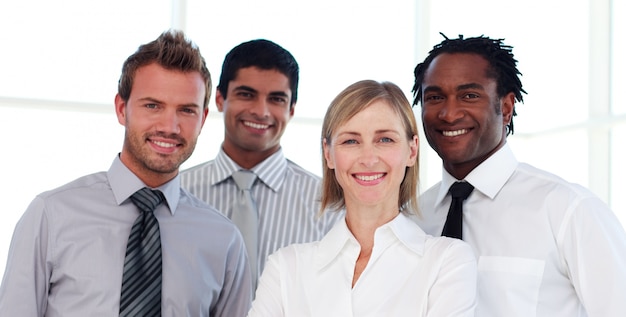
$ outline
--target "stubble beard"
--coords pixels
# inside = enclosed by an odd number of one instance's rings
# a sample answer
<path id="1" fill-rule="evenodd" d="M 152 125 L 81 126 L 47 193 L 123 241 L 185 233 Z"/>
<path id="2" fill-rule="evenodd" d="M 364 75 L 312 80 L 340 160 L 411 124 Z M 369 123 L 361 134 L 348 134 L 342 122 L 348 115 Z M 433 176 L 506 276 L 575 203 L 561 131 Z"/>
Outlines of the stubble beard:
<path id="1" fill-rule="evenodd" d="M 182 148 L 177 153 L 169 155 L 159 153 L 155 153 L 149 148 L 148 139 L 158 134 L 147 134 L 140 136 L 134 133 L 127 131 L 126 138 L 126 149 L 132 160 L 136 162 L 139 167 L 151 173 L 160 174 L 169 174 L 177 172 L 179 168 L 192 154 L 196 144 L 195 140 L 189 143 L 178 136 L 169 136 L 168 138 L 175 140 L 182 144 Z M 162 137 L 163 135 L 158 135 Z"/>

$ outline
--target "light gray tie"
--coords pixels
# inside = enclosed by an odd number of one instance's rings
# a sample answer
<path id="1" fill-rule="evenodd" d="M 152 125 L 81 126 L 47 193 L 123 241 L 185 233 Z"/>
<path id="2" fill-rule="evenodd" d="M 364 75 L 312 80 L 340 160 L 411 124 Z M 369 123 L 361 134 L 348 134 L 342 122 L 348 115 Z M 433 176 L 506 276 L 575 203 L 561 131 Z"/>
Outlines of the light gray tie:
<path id="1" fill-rule="evenodd" d="M 257 177 L 252 171 L 238 171 L 233 173 L 232 177 L 239 189 L 239 193 L 232 206 L 231 220 L 237 225 L 243 236 L 248 254 L 253 282 L 253 289 L 256 289 L 258 276 L 257 267 L 258 237 L 258 213 L 250 192 L 252 186 Z"/>

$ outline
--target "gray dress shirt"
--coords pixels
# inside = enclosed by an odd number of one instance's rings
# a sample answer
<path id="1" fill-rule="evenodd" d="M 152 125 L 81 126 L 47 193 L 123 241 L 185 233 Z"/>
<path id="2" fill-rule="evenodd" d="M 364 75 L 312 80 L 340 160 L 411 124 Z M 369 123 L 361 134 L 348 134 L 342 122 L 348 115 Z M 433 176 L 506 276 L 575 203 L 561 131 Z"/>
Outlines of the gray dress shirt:
<path id="1" fill-rule="evenodd" d="M 127 241 L 131 227 L 139 212 L 128 198 L 145 185 L 116 157 L 109 171 L 85 176 L 61 187 L 38 195 L 30 205 L 16 226 L 10 249 L 5 273 L 0 290 L 0 316 L 65 316 L 118 316 L 121 282 Z M 167 198 L 155 211 L 161 229 L 163 271 L 162 276 L 162 316 L 245 316 L 249 308 L 252 294 L 248 265 L 242 238 L 234 225 L 224 216 L 180 188 L 179 176 L 159 188 Z"/>
<path id="2" fill-rule="evenodd" d="M 259 214 L 259 249 L 257 261 L 259 276 L 263 269 L 268 255 L 280 248 L 295 243 L 303 243 L 321 240 L 324 235 L 330 230 L 335 222 L 343 217 L 343 212 L 326 212 L 319 218 L 321 182 L 320 178 L 285 158 L 281 149 L 251 169 L 259 178 L 251 190 L 252 197 L 256 203 Z M 193 194 L 216 208 L 230 218 L 232 212 L 231 207 L 238 194 L 238 188 L 231 176 L 233 172 L 241 169 L 221 148 L 216 159 L 191 168 L 181 172 L 181 184 Z"/>

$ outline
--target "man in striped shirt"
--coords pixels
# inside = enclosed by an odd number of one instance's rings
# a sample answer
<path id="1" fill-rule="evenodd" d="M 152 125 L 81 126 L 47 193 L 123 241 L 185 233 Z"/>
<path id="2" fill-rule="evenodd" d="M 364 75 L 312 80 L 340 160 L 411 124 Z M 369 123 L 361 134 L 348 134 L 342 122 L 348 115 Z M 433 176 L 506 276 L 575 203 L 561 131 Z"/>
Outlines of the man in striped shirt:
<path id="1" fill-rule="evenodd" d="M 291 53 L 271 41 L 260 39 L 242 43 L 231 50 L 225 57 L 216 94 L 217 109 L 224 114 L 225 138 L 216 158 L 182 172 L 181 177 L 182 186 L 201 199 L 215 207 L 232 219 L 232 206 L 238 194 L 238 189 L 231 175 L 238 170 L 252 171 L 257 177 L 250 192 L 258 210 L 258 238 L 256 272 L 261 273 L 268 255 L 286 245 L 320 240 L 341 215 L 332 211 L 318 218 L 321 183 L 320 178 L 284 157 L 279 141 L 289 121 L 293 116 L 297 98 L 299 67 Z"/>

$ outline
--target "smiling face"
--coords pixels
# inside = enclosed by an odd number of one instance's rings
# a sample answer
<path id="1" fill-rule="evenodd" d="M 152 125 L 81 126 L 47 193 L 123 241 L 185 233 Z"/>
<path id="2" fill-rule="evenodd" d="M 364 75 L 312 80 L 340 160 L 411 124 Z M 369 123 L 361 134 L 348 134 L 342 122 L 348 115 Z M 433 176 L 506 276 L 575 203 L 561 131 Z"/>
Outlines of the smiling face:
<path id="1" fill-rule="evenodd" d="M 499 99 L 497 95 L 497 84 L 495 78 L 488 77 L 488 62 L 481 55 L 465 53 L 443 53 L 434 59 L 425 73 L 423 83 L 422 118 L 425 135 L 430 145 L 442 159 L 444 167 L 449 173 L 458 179 L 462 179 L 506 143 L 506 124 L 510 121 L 514 104 L 514 96 L 512 92 Z"/>
<path id="2" fill-rule="evenodd" d="M 280 146 L 280 140 L 289 121 L 293 116 L 295 105 L 290 107 L 291 93 L 289 79 L 283 74 L 275 70 L 263 70 L 256 67 L 247 67 L 238 70 L 236 78 L 228 83 L 227 96 L 225 97 L 218 91 L 216 95 L 216 102 L 218 110 L 224 113 L 225 137 L 223 144 L 224 151 L 236 162 L 244 168 L 251 168 L 277 151 Z"/>
<path id="3" fill-rule="evenodd" d="M 400 185 L 405 176 L 406 168 L 415 164 L 418 150 L 417 143 L 417 136 L 407 139 L 405 128 L 399 115 L 387 102 L 378 100 L 374 102 L 336 128 L 330 138 L 330 142 L 323 141 L 324 156 L 329 168 L 334 170 L 334 174 L 344 193 L 345 204 L 348 211 L 354 206 L 375 206 L 386 212 L 397 212 Z"/>
<path id="4" fill-rule="evenodd" d="M 126 129 L 124 143 L 120 158 L 124 164 L 148 186 L 157 187 L 168 181 L 177 175 L 179 166 L 191 156 L 207 114 L 208 108 L 203 107 L 206 90 L 203 78 L 198 72 L 185 73 L 166 69 L 154 63 L 141 67 L 136 71 L 133 85 L 128 101 L 124 101 L 118 94 L 115 99 L 116 113 L 120 124 L 124 125 Z"/>

